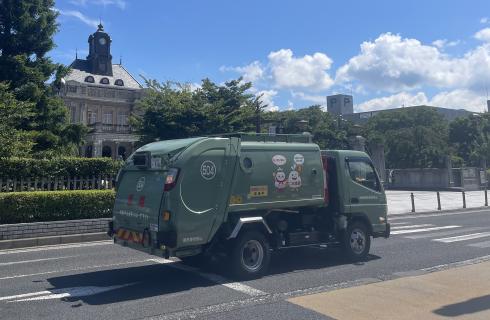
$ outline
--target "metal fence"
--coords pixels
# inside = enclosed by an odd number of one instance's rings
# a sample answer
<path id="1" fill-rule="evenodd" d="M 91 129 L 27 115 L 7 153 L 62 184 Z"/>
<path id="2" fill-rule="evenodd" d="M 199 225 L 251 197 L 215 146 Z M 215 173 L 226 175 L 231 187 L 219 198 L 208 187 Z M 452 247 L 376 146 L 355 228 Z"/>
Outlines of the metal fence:
<path id="1" fill-rule="evenodd" d="M 111 175 L 107 176 L 77 177 L 45 177 L 23 178 L 0 178 L 0 192 L 40 191 L 72 190 L 85 190 L 112 189 L 114 185 L 114 176 Z"/>

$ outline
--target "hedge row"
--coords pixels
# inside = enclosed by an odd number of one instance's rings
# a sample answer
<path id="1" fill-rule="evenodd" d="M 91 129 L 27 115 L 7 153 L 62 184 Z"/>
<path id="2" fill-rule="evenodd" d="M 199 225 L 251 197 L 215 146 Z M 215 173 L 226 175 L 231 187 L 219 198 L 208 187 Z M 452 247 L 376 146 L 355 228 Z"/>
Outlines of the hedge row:
<path id="1" fill-rule="evenodd" d="M 96 218 L 104 218 L 112 216 L 112 210 L 115 198 L 115 192 L 112 190 L 77 190 L 75 191 L 28 192 L 0 193 L 0 224 L 19 223 L 66 220 Z"/>
<path id="2" fill-rule="evenodd" d="M 0 159 L 0 178 L 19 178 L 48 177 L 58 177 L 99 176 L 115 175 L 124 162 L 116 161 L 109 158 L 66 158 L 44 159 L 16 158 L 9 158 L 7 159 Z"/>

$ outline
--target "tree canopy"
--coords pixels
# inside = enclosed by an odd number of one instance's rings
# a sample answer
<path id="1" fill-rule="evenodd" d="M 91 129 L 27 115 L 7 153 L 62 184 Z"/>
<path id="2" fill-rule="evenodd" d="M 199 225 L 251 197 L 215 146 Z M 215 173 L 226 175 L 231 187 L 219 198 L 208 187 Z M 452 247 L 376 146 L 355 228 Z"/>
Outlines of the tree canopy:
<path id="1" fill-rule="evenodd" d="M 67 152 L 66 144 L 77 144 L 81 141 L 67 141 L 67 137 L 76 137 L 72 135 L 66 135 L 67 130 L 71 132 L 84 129 L 68 125 L 67 110 L 62 101 L 55 93 L 61 77 L 69 70 L 65 67 L 52 62 L 47 53 L 54 48 L 53 36 L 57 31 L 58 26 L 55 20 L 58 14 L 55 10 L 53 0 L 3 0 L 0 9 L 0 79 L 15 96 L 16 100 L 32 104 L 32 117 L 18 120 L 20 128 L 29 132 L 32 139 L 32 151 L 38 155 L 47 154 L 59 154 L 59 152 Z M 47 84 L 51 79 L 56 80 L 51 84 Z"/>
<path id="2" fill-rule="evenodd" d="M 434 108 L 423 106 L 404 108 L 388 112 L 381 112 L 369 120 L 365 128 L 365 133 L 369 143 L 382 143 L 385 147 L 386 159 L 388 167 L 393 168 L 406 168 L 443 167 L 445 163 L 445 157 L 449 155 L 448 134 L 448 122 Z"/>

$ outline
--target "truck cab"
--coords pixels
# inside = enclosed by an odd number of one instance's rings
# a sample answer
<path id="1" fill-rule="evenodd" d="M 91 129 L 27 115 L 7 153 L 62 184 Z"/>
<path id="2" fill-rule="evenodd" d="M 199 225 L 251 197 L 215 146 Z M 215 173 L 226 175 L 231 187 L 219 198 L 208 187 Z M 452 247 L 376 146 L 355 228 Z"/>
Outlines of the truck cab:
<path id="1" fill-rule="evenodd" d="M 306 135 L 267 135 L 239 133 L 228 135 L 171 140 L 152 143 L 139 148 L 126 162 L 117 177 L 117 193 L 109 232 L 116 243 L 163 257 L 175 256 L 184 261 L 197 261 L 217 254 L 225 260 L 238 278 L 252 278 L 262 276 L 266 271 L 273 251 L 307 246 L 340 247 L 348 257 L 354 260 L 364 259 L 369 252 L 371 238 L 388 237 L 390 232 L 384 189 L 367 153 L 349 150 L 323 151 Z"/>

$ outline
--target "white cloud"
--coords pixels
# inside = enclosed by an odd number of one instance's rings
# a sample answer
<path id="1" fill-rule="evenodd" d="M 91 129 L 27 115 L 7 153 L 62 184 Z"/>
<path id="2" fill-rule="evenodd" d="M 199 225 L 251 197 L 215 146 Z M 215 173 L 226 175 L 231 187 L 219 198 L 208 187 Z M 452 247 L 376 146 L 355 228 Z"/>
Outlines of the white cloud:
<path id="1" fill-rule="evenodd" d="M 317 52 L 312 55 L 306 55 L 302 57 L 294 57 L 291 49 L 282 49 L 278 51 L 272 52 L 268 56 L 270 68 L 274 83 L 277 88 L 302 88 L 316 91 L 326 89 L 333 85 L 333 81 L 327 72 L 332 65 L 332 61 L 326 54 Z"/>
<path id="2" fill-rule="evenodd" d="M 262 95 L 262 96 L 260 100 L 264 105 L 268 106 L 264 109 L 267 111 L 278 111 L 279 107 L 274 104 L 273 98 L 279 93 L 275 90 L 261 90 L 263 91 L 258 91 L 256 95 L 258 96 Z"/>
<path id="3" fill-rule="evenodd" d="M 439 49 L 443 49 L 446 47 L 450 47 L 457 46 L 460 42 L 460 40 L 450 41 L 449 41 L 446 39 L 440 39 L 433 41 L 432 44 L 433 45 Z"/>
<path id="4" fill-rule="evenodd" d="M 293 98 L 298 98 L 302 100 L 322 105 L 322 104 L 326 104 L 326 96 L 324 95 L 312 95 L 301 92 L 291 91 L 291 94 Z"/>
<path id="5" fill-rule="evenodd" d="M 486 42 L 490 42 L 490 28 L 485 28 L 475 33 L 474 37 L 479 40 L 482 41 Z"/>
<path id="6" fill-rule="evenodd" d="M 79 11 L 75 10 L 66 10 L 56 9 L 57 12 L 59 12 L 61 16 L 72 17 L 73 17 L 84 23 L 89 26 L 96 28 L 98 27 L 99 21 L 95 19 L 89 18 L 91 17 L 86 16 Z"/>
<path id="7" fill-rule="evenodd" d="M 481 112 L 485 110 L 486 106 L 486 100 L 483 96 L 479 95 L 473 91 L 464 89 L 457 89 L 452 91 L 447 91 L 441 92 L 435 95 L 430 101 L 430 105 L 455 109 L 465 109 L 476 112 Z"/>
<path id="8" fill-rule="evenodd" d="M 428 104 L 427 96 L 423 92 L 419 92 L 415 94 L 411 94 L 406 92 L 402 92 L 397 94 L 389 96 L 372 99 L 367 101 L 360 104 L 356 107 L 356 111 L 361 112 L 387 109 L 396 108 L 404 106 L 424 105 Z"/>
<path id="9" fill-rule="evenodd" d="M 480 19 L 480 23 L 482 24 L 486 24 L 486 23 L 490 22 L 490 19 L 488 17 L 484 17 Z"/>
<path id="10" fill-rule="evenodd" d="M 69 2 L 75 5 L 84 7 L 88 4 L 99 5 L 106 7 L 107 6 L 114 6 L 118 7 L 123 10 L 126 8 L 126 1 L 122 0 L 72 0 Z"/>
<path id="11" fill-rule="evenodd" d="M 473 91 L 464 89 L 458 89 L 451 91 L 444 91 L 437 94 L 430 99 L 422 92 L 418 92 L 414 94 L 403 92 L 389 96 L 372 99 L 359 104 L 356 108 L 356 112 L 361 112 L 390 109 L 405 106 L 427 105 L 455 109 L 466 109 L 471 111 L 480 112 L 484 111 L 486 103 L 484 98 Z"/>
<path id="12" fill-rule="evenodd" d="M 263 78 L 264 74 L 264 70 L 260 62 L 259 61 L 255 61 L 251 63 L 250 64 L 243 67 L 233 67 L 221 66 L 219 71 L 224 72 L 229 71 L 236 72 L 242 75 L 245 82 L 251 82 L 253 83 L 262 78 Z"/>
<path id="13" fill-rule="evenodd" d="M 481 87 L 481 83 L 490 82 L 490 45 L 482 45 L 473 50 L 468 52 L 462 58 L 453 58 L 443 53 L 435 46 L 424 45 L 416 39 L 402 39 L 400 35 L 394 35 L 390 33 L 380 35 L 374 42 L 365 42 L 361 44 L 361 53 L 352 58 L 344 65 L 337 70 L 336 80 L 339 84 L 352 81 L 356 81 L 365 87 L 373 89 L 395 92 L 416 89 L 425 86 L 429 86 L 446 89 L 451 88 L 472 88 Z"/>

